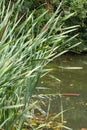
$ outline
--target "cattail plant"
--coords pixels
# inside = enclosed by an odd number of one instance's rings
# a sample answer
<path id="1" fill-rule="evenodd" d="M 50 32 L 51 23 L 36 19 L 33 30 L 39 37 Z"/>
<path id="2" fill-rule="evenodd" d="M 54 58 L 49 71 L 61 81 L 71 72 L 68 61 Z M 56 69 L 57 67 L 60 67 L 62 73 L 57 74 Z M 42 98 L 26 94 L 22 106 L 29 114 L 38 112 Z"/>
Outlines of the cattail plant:
<path id="1" fill-rule="evenodd" d="M 70 27 L 67 28 L 62 30 L 61 33 L 57 34 L 57 30 L 56 29 L 56 33 L 54 28 L 59 29 L 58 24 L 57 26 L 58 21 L 61 22 L 62 18 L 60 21 L 60 16 L 57 16 L 59 9 L 60 11 L 60 5 L 58 8 L 51 18 L 49 20 L 45 25 L 46 29 L 45 28 L 38 33 L 36 37 L 34 34 L 35 30 L 35 28 L 40 20 L 47 12 L 45 12 L 39 16 L 40 17 L 34 19 L 34 12 L 33 12 L 28 16 L 27 16 L 25 20 L 25 15 L 20 16 L 19 14 L 22 6 L 23 2 L 22 0 L 19 0 L 13 4 L 10 1 L 7 7 L 6 2 L 5 0 L 1 0 L 0 3 L 0 129 L 9 130 L 20 130 L 24 127 L 24 123 L 26 120 L 30 115 L 30 110 L 36 103 L 36 101 L 32 102 L 31 98 L 33 93 L 38 85 L 38 80 L 39 82 L 41 76 L 45 75 L 49 70 L 46 70 L 45 67 L 47 64 L 55 58 L 66 52 L 73 47 L 79 44 L 79 43 L 76 44 L 68 47 L 61 52 L 55 52 L 65 44 L 66 44 L 76 36 L 73 36 L 73 38 L 67 39 L 66 38 L 69 32 L 76 30 L 76 26 Z M 72 15 L 71 13 L 65 20 Z M 64 22 L 64 17 L 63 20 Z"/>

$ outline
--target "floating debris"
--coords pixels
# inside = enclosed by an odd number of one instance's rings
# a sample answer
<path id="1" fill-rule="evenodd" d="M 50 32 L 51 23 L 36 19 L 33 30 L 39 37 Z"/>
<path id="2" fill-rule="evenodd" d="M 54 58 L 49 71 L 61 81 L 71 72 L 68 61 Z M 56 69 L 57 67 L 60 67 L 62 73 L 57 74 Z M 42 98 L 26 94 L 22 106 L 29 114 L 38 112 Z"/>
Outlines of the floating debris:
<path id="1" fill-rule="evenodd" d="M 57 68 L 64 69 L 68 69 L 66 70 L 71 69 L 77 69 L 75 70 L 79 69 L 83 69 L 83 67 L 66 67 L 60 66 Z"/>
<path id="2" fill-rule="evenodd" d="M 60 96 L 64 96 L 73 97 L 77 97 L 81 94 L 73 93 L 62 93 L 64 94 L 60 94 Z"/>

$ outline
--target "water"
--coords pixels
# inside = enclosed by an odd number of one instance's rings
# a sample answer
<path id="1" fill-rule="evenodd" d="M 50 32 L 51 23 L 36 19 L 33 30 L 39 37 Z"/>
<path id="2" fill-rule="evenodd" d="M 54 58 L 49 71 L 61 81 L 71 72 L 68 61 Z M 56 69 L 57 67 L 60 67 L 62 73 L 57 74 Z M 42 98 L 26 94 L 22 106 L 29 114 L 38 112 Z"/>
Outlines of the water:
<path id="1" fill-rule="evenodd" d="M 64 118 L 64 119 L 67 123 L 65 125 L 73 129 L 74 130 L 80 130 L 83 128 L 87 128 L 87 54 L 83 55 L 77 55 L 67 54 L 58 58 L 48 65 L 48 68 L 53 68 L 53 71 L 50 73 L 53 75 L 61 81 L 60 83 L 57 81 L 48 77 L 43 78 L 41 82 L 41 86 L 45 86 L 46 87 L 51 88 L 51 90 L 45 91 L 43 92 L 48 93 L 52 93 L 54 94 L 60 91 L 60 93 L 76 93 L 81 95 L 77 97 L 62 97 L 63 104 L 63 108 L 64 110 L 69 109 L 68 111 L 63 114 Z M 52 99 L 51 108 L 51 110 L 50 111 L 55 113 L 56 112 L 58 113 L 60 110 L 60 105 L 58 104 L 61 104 L 60 99 L 60 97 L 56 97 Z M 73 68 L 70 68 L 71 66 Z M 61 66 L 63 67 L 58 67 Z M 78 67 L 80 68 L 75 68 Z M 65 70 L 64 68 L 65 66 Z M 68 66 L 69 68 L 67 68 Z"/>

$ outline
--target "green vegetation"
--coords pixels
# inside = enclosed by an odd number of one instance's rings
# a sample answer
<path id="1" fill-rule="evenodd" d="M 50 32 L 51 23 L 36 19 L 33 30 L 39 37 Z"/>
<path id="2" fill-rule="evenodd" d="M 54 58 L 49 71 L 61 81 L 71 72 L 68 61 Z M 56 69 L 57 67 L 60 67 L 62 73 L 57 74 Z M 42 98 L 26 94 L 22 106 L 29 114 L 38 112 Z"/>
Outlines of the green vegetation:
<path id="1" fill-rule="evenodd" d="M 87 8 L 86 10 L 87 4 L 87 0 L 63 0 L 62 3 L 61 9 L 60 10 L 62 15 L 61 16 L 62 18 L 67 15 L 73 12 L 74 12 L 74 15 L 66 21 L 62 21 L 61 25 L 63 25 L 65 27 L 73 26 L 75 25 L 79 25 L 79 27 L 77 31 L 69 34 L 70 38 L 71 37 L 76 33 L 78 33 L 79 34 L 77 38 L 74 38 L 73 43 L 82 42 L 82 44 L 72 50 L 72 51 L 77 53 L 87 51 L 87 37 L 86 39 L 87 33 Z M 36 0 L 38 1 L 34 0 L 29 0 L 31 1 L 26 0 L 25 2 L 24 0 L 24 4 L 22 12 L 26 12 L 27 11 L 32 12 L 32 10 L 36 10 L 36 17 L 40 15 L 42 13 L 47 10 L 49 10 L 49 11 L 45 17 L 43 17 L 42 22 L 38 24 L 40 24 L 39 28 L 43 26 L 45 22 L 47 22 L 49 18 L 50 18 L 57 8 L 61 0 Z"/>
<path id="2" fill-rule="evenodd" d="M 87 28 L 86 30 L 87 26 L 87 11 L 86 9 L 87 5 L 87 1 L 85 0 L 73 0 L 75 1 L 69 0 L 65 0 L 63 3 L 63 4 L 62 8 L 64 12 L 64 16 L 66 14 L 72 13 L 70 12 L 75 12 L 75 15 L 68 20 L 65 24 L 67 27 L 67 25 L 69 26 L 78 24 L 79 25 L 80 25 L 77 31 L 78 34 L 79 32 L 79 36 L 75 39 L 74 40 L 75 42 L 80 41 L 82 42 L 82 44 L 74 49 L 75 52 L 78 52 L 87 51 Z"/>
<path id="3" fill-rule="evenodd" d="M 73 15 L 73 13 L 68 15 L 69 16 L 61 17 L 60 13 L 60 5 L 55 12 L 47 22 L 47 23 L 43 22 L 43 27 L 39 26 L 39 22 L 41 26 L 41 20 L 47 15 L 47 11 L 45 11 L 37 17 L 33 16 L 36 15 L 34 11 L 28 15 L 28 13 L 22 15 L 21 12 L 24 13 L 20 10 L 25 6 L 21 5 L 24 3 L 20 0 L 18 1 L 13 3 L 9 2 L 7 4 L 5 0 L 1 0 L 0 3 L 0 129 L 3 130 L 21 130 L 24 128 L 28 129 L 27 128 L 27 121 L 31 115 L 31 110 L 32 108 L 38 106 L 36 105 L 38 101 L 34 101 L 31 97 L 35 90 L 38 86 L 38 82 L 42 76 L 47 75 L 45 74 L 49 72 L 49 70 L 45 69 L 45 66 L 51 61 L 55 58 L 63 54 L 69 50 L 70 49 L 78 45 L 79 43 L 73 45 L 73 44 L 69 42 L 78 35 L 74 35 L 74 36 L 70 38 L 68 37 L 68 33 L 75 31 L 77 26 L 73 26 L 65 28 L 60 27 L 61 23 L 65 21 L 71 16 Z M 55 52 L 59 49 L 58 53 Z M 43 127 L 38 127 L 38 129 L 42 128 Z M 39 28 L 38 32 L 36 29 Z"/>

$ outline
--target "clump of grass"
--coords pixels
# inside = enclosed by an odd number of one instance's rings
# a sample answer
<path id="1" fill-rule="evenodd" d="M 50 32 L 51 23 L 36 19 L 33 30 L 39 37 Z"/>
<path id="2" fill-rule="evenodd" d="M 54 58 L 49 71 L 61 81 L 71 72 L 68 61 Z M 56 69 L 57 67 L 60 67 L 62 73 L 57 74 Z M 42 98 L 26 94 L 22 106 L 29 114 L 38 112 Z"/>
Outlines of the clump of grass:
<path id="1" fill-rule="evenodd" d="M 68 41 L 72 40 L 72 38 L 67 40 L 67 42 L 65 39 L 67 34 L 70 32 L 75 30 L 75 26 L 71 28 L 67 29 L 68 31 L 65 30 L 59 34 L 55 33 L 53 33 L 59 19 L 59 15 L 57 18 L 57 13 L 58 13 L 60 6 L 57 10 L 49 20 L 46 24 L 45 28 L 38 33 L 36 37 L 34 34 L 35 30 L 35 28 L 40 20 L 47 12 L 44 12 L 44 14 L 41 14 L 38 18 L 34 19 L 33 14 L 34 16 L 34 12 L 32 12 L 24 21 L 24 16 L 20 17 L 19 13 L 19 9 L 20 11 L 22 5 L 22 1 L 21 0 L 17 1 L 13 6 L 10 1 L 7 9 L 5 5 L 5 0 L 1 0 L 0 3 L 0 129 L 9 130 L 13 129 L 17 130 L 21 130 L 24 126 L 24 123 L 26 119 L 30 116 L 29 110 L 34 106 L 35 106 L 36 102 L 37 101 L 33 102 L 30 100 L 32 96 L 33 92 L 38 85 L 38 81 L 39 81 L 41 76 L 49 71 L 44 68 L 50 61 L 51 61 L 58 56 L 66 52 L 76 44 L 65 49 L 61 52 L 56 54 L 56 50 L 62 46 L 63 45 L 68 43 Z M 20 9 L 19 8 L 17 9 L 17 4 L 18 5 L 20 5 Z M 15 13 L 15 8 L 18 10 Z"/>

